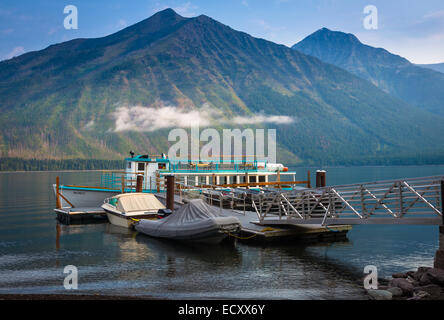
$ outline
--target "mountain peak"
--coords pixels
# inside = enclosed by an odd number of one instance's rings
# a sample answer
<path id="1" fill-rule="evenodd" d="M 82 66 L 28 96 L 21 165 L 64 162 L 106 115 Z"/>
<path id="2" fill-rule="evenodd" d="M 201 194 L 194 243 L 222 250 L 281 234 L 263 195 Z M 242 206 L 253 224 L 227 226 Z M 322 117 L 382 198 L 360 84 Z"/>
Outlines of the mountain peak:
<path id="1" fill-rule="evenodd" d="M 334 31 L 327 28 L 323 27 L 310 35 L 297 44 L 294 45 L 293 48 L 297 48 L 303 44 L 308 41 L 326 41 L 340 43 L 343 45 L 349 44 L 350 45 L 357 45 L 362 44 L 356 36 L 350 33 L 346 33 L 339 31 Z"/>
<path id="2" fill-rule="evenodd" d="M 156 12 L 151 18 L 155 17 L 168 18 L 182 18 L 182 19 L 184 18 L 171 8 L 166 8 L 166 9 Z"/>

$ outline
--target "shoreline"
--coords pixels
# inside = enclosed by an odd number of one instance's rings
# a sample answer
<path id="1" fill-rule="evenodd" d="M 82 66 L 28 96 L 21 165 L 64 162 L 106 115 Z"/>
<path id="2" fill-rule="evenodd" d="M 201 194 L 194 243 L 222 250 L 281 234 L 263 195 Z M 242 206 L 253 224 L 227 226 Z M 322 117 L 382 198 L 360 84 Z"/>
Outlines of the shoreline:
<path id="1" fill-rule="evenodd" d="M 325 166 L 321 165 L 317 166 L 311 165 L 307 166 L 301 165 L 302 166 L 296 165 L 287 165 L 287 167 L 298 168 L 322 169 L 335 168 L 359 168 L 357 167 L 365 168 L 369 168 L 400 167 L 413 167 L 417 166 L 426 167 L 435 167 L 444 166 L 444 162 L 440 164 L 408 164 L 378 165 L 337 165 Z M 15 171 L 7 170 L 4 171 L 0 170 L 0 174 L 5 173 L 33 173 L 50 172 L 48 173 L 55 172 L 95 172 L 106 171 L 121 170 L 121 168 L 114 169 L 73 169 L 51 170 L 19 170 Z"/>
<path id="2" fill-rule="evenodd" d="M 412 270 L 404 272 L 394 273 L 391 279 L 378 279 L 378 284 L 377 289 L 368 289 L 367 293 L 370 299 L 377 300 L 444 300 L 444 269 L 423 266 L 414 271 Z"/>
<path id="3" fill-rule="evenodd" d="M 43 300 L 47 301 L 56 300 L 91 300 L 161 300 L 148 296 L 137 296 L 117 295 L 95 294 L 0 294 L 0 300 Z"/>

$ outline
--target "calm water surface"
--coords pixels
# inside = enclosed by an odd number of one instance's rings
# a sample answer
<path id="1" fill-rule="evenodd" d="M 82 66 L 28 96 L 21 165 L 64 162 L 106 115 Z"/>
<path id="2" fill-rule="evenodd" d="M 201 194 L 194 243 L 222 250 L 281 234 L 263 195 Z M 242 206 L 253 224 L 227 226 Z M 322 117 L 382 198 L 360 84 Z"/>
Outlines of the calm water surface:
<path id="1" fill-rule="evenodd" d="M 74 264 L 79 270 L 79 289 L 74 293 L 101 293 L 115 295 L 145 295 L 163 298 L 183 299 L 190 298 L 324 299 L 358 299 L 365 298 L 360 278 L 366 265 L 377 265 L 380 276 L 388 277 L 391 273 L 415 268 L 422 265 L 432 265 L 434 253 L 438 246 L 438 231 L 436 226 L 355 226 L 348 236 L 349 241 L 337 243 L 305 245 L 289 242 L 277 245 L 255 246 L 238 243 L 230 246 L 193 246 L 158 240 L 105 223 L 81 225 L 61 225 L 57 223 L 54 212 L 55 200 L 50 187 L 58 174 L 64 184 L 95 184 L 99 176 L 98 172 L 34 172 L 30 173 L 0 173 L 0 293 L 67 293 L 63 286 L 63 267 Z M 396 167 L 361 167 L 327 168 L 327 185 L 342 184 L 407 177 L 426 176 L 444 174 L 444 166 L 400 166 Z M 305 179 L 307 169 L 315 173 L 315 168 L 296 168 L 300 179 Z"/>

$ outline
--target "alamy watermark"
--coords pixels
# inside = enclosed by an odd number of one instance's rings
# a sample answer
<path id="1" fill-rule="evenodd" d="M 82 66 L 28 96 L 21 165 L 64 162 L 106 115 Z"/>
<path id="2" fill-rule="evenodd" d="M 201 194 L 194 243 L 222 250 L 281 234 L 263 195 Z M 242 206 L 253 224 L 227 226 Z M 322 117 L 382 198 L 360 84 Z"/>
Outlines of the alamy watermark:
<path id="1" fill-rule="evenodd" d="M 364 269 L 364 274 L 366 274 L 363 281 L 364 288 L 367 290 L 372 289 L 377 290 L 378 288 L 378 271 L 376 266 L 372 265 L 366 265 Z"/>
<path id="2" fill-rule="evenodd" d="M 250 162 L 257 160 L 265 160 L 271 163 L 276 163 L 276 129 L 267 129 L 267 140 L 265 137 L 265 129 L 254 129 L 248 128 L 243 130 L 239 129 L 222 129 L 222 139 L 219 131 L 212 128 L 207 128 L 200 132 L 199 126 L 193 126 L 190 130 L 190 135 L 185 129 L 177 128 L 170 131 L 168 137 L 168 141 L 175 142 L 168 150 L 168 156 L 170 159 L 185 160 L 211 160 L 221 162 L 230 162 L 232 157 L 235 160 L 244 160 Z M 267 146 L 267 155 L 265 155 L 265 146 Z M 201 142 L 208 142 L 201 147 Z"/>
<path id="3" fill-rule="evenodd" d="M 365 29 L 370 30 L 377 30 L 378 28 L 378 10 L 376 6 L 372 5 L 366 5 L 368 6 L 364 7 L 363 13 L 366 14 L 366 15 L 363 21 L 363 25 Z"/>
<path id="4" fill-rule="evenodd" d="M 78 29 L 78 10 L 76 6 L 74 5 L 68 5 L 64 7 L 64 14 L 68 14 L 65 18 L 63 23 L 66 30 L 77 29 Z"/>
<path id="5" fill-rule="evenodd" d="M 65 277 L 63 285 L 66 290 L 74 290 L 78 289 L 78 270 L 76 266 L 72 265 L 69 265 L 64 267 L 64 274 L 69 274 Z"/>

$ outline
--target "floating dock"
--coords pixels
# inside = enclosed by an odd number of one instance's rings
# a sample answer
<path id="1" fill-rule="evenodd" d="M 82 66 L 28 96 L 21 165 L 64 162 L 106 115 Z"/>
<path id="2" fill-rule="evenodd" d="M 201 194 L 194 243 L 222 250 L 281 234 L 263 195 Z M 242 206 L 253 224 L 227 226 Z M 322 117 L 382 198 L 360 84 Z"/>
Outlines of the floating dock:
<path id="1" fill-rule="evenodd" d="M 94 220 L 101 219 L 106 220 L 106 214 L 104 210 L 100 207 L 78 208 L 67 207 L 63 208 L 58 208 L 54 210 L 57 215 L 57 219 L 62 222 L 68 224 L 75 220 L 75 221 L 80 222 L 78 221 Z"/>
<path id="2" fill-rule="evenodd" d="M 242 241 L 269 242 L 285 240 L 289 240 L 291 239 L 305 242 L 324 241 L 334 241 L 345 240 L 347 234 L 351 229 L 351 225 L 340 225 L 332 227 L 323 227 L 319 225 L 309 225 L 286 227 L 272 227 L 260 225 L 255 212 L 249 211 L 232 210 L 230 214 L 238 218 L 241 223 L 241 230 L 238 239 Z"/>

